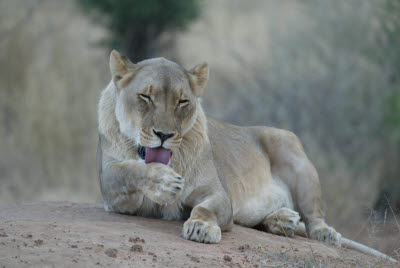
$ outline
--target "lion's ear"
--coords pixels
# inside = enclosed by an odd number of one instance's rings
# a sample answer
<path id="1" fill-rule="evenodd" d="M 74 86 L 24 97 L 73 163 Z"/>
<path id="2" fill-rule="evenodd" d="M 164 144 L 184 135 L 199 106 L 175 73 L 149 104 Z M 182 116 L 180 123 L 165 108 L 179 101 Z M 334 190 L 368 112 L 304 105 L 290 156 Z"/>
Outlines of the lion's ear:
<path id="1" fill-rule="evenodd" d="M 110 70 L 112 77 L 112 79 L 117 88 L 119 88 L 128 82 L 126 79 L 130 81 L 133 76 L 135 72 L 135 65 L 126 57 L 121 55 L 115 50 L 114 49 L 111 53 L 110 58 Z"/>
<path id="2" fill-rule="evenodd" d="M 209 70 L 208 65 L 207 63 L 203 63 L 198 65 L 189 71 L 190 76 L 192 84 L 192 88 L 193 92 L 197 97 L 201 96 L 206 85 L 209 77 Z"/>

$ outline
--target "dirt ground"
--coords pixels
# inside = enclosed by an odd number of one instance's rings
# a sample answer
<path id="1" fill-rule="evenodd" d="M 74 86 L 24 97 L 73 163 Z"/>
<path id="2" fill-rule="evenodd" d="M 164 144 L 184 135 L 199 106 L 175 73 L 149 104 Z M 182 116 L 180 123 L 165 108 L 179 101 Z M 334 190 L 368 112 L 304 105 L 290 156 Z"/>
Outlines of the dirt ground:
<path id="1" fill-rule="evenodd" d="M 243 227 L 237 226 L 230 232 L 223 233 L 221 244 L 204 244 L 188 241 L 180 237 L 183 221 L 170 221 L 107 213 L 100 204 L 82 204 L 63 202 L 45 203 L 13 204 L 0 204 L 0 267 L 144 267 L 327 267 L 399 267 L 387 261 L 373 258 L 351 250 L 340 249 L 298 237 L 291 239 Z"/>

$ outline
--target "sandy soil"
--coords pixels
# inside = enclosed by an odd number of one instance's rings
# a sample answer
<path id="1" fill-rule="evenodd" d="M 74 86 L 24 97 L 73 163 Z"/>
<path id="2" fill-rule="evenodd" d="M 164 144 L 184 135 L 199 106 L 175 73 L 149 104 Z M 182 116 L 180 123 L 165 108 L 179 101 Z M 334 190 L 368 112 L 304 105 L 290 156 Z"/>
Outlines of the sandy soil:
<path id="1" fill-rule="evenodd" d="M 353 267 L 358 266 L 389 267 L 393 264 L 367 256 L 350 250 L 338 249 L 318 242 L 297 237 L 290 239 L 247 228 L 235 226 L 232 232 L 223 233 L 221 244 L 202 244 L 185 240 L 180 237 L 183 222 L 154 219 L 114 214 L 105 212 L 100 204 L 82 204 L 63 202 L 12 204 L 0 204 L 0 267 L 144 267 L 286 267 L 339 266 Z"/>

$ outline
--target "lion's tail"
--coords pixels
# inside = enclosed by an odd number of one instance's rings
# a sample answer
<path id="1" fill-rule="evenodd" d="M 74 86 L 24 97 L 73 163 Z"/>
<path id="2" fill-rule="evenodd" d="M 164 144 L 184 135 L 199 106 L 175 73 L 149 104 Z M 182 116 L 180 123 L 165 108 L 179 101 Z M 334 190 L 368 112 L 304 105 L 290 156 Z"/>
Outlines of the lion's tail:
<path id="1" fill-rule="evenodd" d="M 341 247 L 344 248 L 352 249 L 365 254 L 368 255 L 381 258 L 387 260 L 389 260 L 393 262 L 398 263 L 399 262 L 395 259 L 379 251 L 354 241 L 353 240 L 342 237 L 341 242 Z M 308 238 L 305 226 L 303 222 L 300 222 L 298 229 L 295 232 L 296 235 Z"/>
<path id="2" fill-rule="evenodd" d="M 342 243 L 341 247 L 343 248 L 347 248 L 355 250 L 368 255 L 378 257 L 384 259 L 386 259 L 396 263 L 398 262 L 397 260 L 379 251 L 369 247 L 357 242 L 353 241 L 353 240 L 342 237 Z"/>

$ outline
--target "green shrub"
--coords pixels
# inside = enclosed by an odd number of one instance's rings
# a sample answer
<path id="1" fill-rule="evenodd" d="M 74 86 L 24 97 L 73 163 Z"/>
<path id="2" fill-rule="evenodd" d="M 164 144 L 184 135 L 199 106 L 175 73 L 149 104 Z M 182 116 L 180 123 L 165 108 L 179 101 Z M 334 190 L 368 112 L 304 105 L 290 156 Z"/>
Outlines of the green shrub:
<path id="1" fill-rule="evenodd" d="M 160 36 L 163 32 L 183 29 L 193 20 L 199 15 L 200 8 L 198 0 L 137 0 L 133 1 L 129 0 L 77 0 L 87 12 L 97 12 L 97 19 L 101 18 L 102 21 L 110 31 L 111 35 L 109 40 L 107 40 L 107 45 L 113 48 L 117 48 L 123 51 L 131 60 L 138 61 L 153 56 L 156 51 L 157 43 Z"/>

